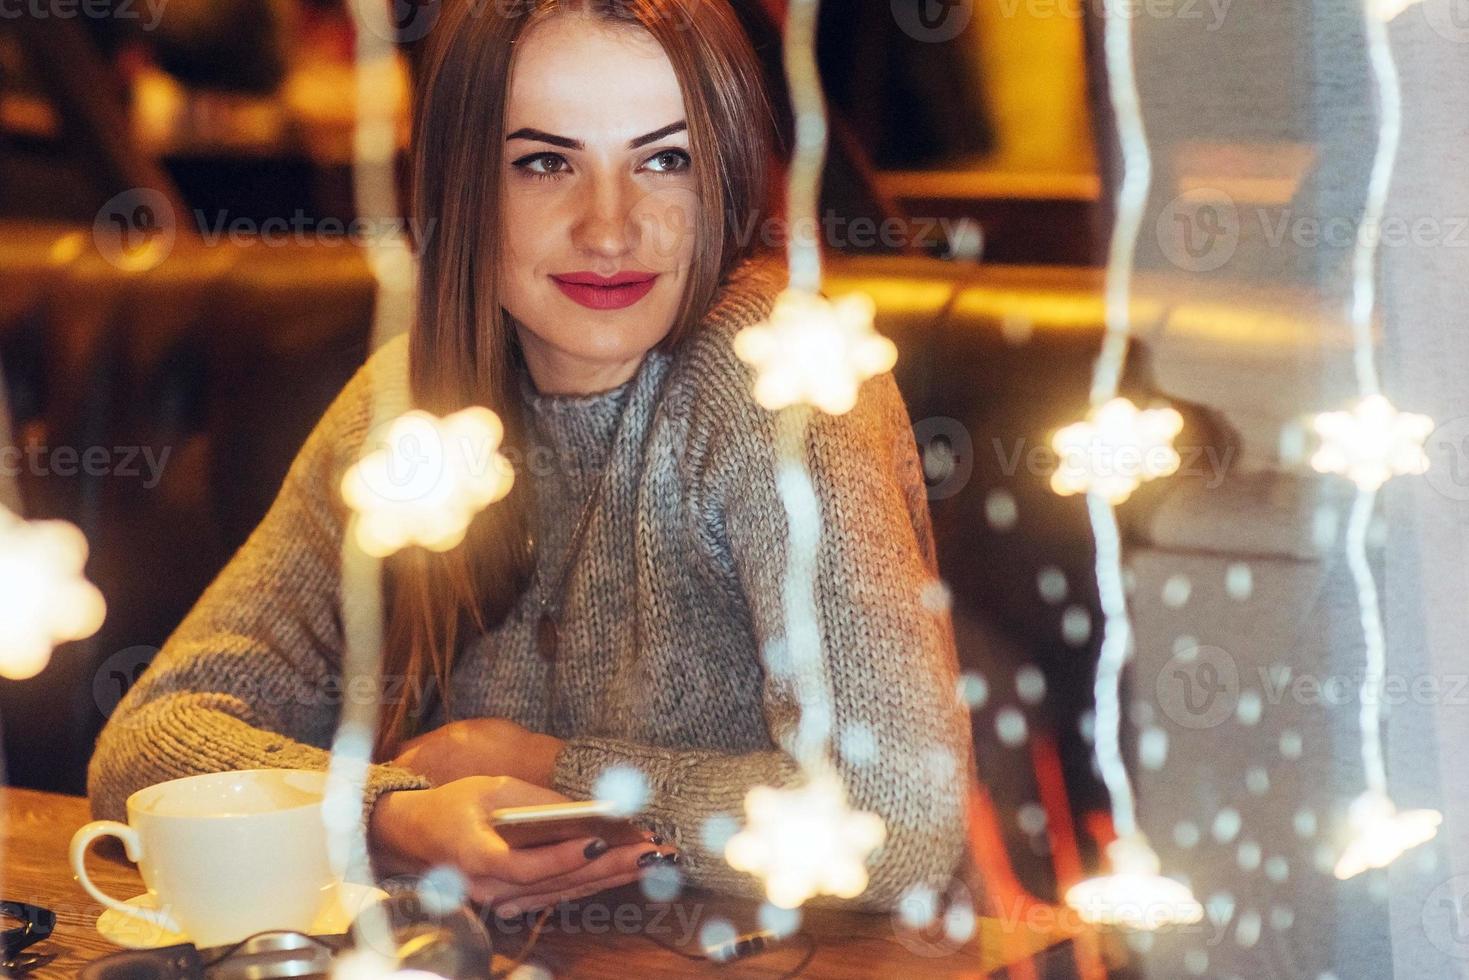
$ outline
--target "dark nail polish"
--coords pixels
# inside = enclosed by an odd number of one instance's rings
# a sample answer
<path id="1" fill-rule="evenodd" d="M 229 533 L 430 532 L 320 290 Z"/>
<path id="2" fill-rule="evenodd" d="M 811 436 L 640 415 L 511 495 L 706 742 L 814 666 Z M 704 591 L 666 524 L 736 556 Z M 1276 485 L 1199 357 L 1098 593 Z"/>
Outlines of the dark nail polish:
<path id="1" fill-rule="evenodd" d="M 656 851 L 649 851 L 639 856 L 637 860 L 637 866 L 641 868 L 646 868 L 660 861 L 662 856 Z"/>
<path id="2" fill-rule="evenodd" d="M 649 838 L 650 843 L 656 846 L 661 846 L 666 843 L 666 839 L 661 835 L 654 833 Z"/>
<path id="3" fill-rule="evenodd" d="M 596 839 L 586 846 L 583 853 L 587 860 L 592 860 L 606 853 L 609 849 L 607 842 L 601 839 Z"/>

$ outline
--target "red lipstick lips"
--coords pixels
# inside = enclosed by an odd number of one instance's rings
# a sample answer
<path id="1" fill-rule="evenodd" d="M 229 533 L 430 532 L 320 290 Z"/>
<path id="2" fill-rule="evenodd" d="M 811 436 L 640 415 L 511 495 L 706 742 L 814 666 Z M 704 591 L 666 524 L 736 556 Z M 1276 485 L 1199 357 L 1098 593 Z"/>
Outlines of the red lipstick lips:
<path id="1" fill-rule="evenodd" d="M 657 273 L 635 272 L 623 272 L 609 277 L 590 272 L 577 272 L 550 276 L 564 294 L 584 307 L 597 310 L 612 310 L 625 308 L 638 302 L 651 290 L 657 278 Z"/>

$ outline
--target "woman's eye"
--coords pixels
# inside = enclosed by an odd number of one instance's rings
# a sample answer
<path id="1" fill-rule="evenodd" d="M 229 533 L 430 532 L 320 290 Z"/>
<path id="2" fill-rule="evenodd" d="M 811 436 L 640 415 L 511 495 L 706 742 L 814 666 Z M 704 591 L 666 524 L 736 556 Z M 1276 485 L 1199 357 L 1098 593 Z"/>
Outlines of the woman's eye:
<path id="1" fill-rule="evenodd" d="M 665 150 L 656 154 L 647 161 L 644 166 L 652 171 L 662 173 L 672 173 L 686 171 L 691 167 L 691 158 L 684 150 Z"/>
<path id="2" fill-rule="evenodd" d="M 531 155 L 515 160 L 512 164 L 519 169 L 533 176 L 540 178 L 553 178 L 561 175 L 569 170 L 569 164 L 564 157 L 558 154 L 546 152 Z"/>

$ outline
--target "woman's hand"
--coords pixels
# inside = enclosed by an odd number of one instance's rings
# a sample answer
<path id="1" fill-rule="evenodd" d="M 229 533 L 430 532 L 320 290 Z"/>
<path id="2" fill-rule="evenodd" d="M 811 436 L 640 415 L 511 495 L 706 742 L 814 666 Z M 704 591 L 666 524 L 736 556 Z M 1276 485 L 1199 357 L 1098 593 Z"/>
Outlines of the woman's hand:
<path id="1" fill-rule="evenodd" d="M 425 790 L 399 790 L 382 795 L 375 804 L 369 821 L 369 839 L 380 873 L 397 874 L 422 871 L 444 863 L 457 867 L 468 878 L 470 898 L 508 916 L 570 900 L 639 880 L 643 869 L 656 863 L 676 861 L 673 850 L 650 842 L 610 848 L 597 838 L 580 838 L 543 846 L 513 849 L 490 827 L 488 812 L 499 807 L 566 803 L 567 797 L 513 778 L 473 776 Z"/>
<path id="2" fill-rule="evenodd" d="M 549 789 L 557 756 L 564 743 L 558 738 L 533 732 L 513 722 L 498 718 L 479 718 L 452 722 L 412 739 L 403 746 L 392 763 L 426 777 L 437 785 L 472 776 L 506 776 Z"/>

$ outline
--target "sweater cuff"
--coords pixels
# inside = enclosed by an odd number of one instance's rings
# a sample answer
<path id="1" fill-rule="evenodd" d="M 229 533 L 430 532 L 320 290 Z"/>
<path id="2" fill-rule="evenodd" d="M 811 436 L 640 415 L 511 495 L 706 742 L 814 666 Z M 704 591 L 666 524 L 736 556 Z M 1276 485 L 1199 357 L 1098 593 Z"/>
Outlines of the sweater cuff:
<path id="1" fill-rule="evenodd" d="M 688 777 L 707 754 L 696 751 L 674 751 L 621 739 L 594 737 L 578 737 L 567 741 L 557 757 L 552 776 L 552 789 L 574 799 L 594 798 L 597 781 L 609 769 L 626 768 L 638 771 L 647 781 L 647 802 L 640 812 L 643 819 L 655 832 L 676 838 L 679 823 L 691 815 L 678 812 L 686 791 Z"/>
<path id="2" fill-rule="evenodd" d="M 427 778 L 402 767 L 385 764 L 375 764 L 369 767 L 363 795 L 363 820 L 368 820 L 377 801 L 383 794 L 398 790 L 418 790 L 431 788 L 432 784 Z"/>
<path id="3" fill-rule="evenodd" d="M 593 787 L 606 770 L 616 767 L 637 769 L 648 780 L 650 801 L 677 795 L 683 768 L 675 762 L 679 756 L 692 755 L 634 743 L 625 740 L 594 737 L 578 737 L 567 740 L 557 757 L 552 775 L 552 789 L 576 799 L 590 799 L 593 795 Z"/>
<path id="4" fill-rule="evenodd" d="M 397 790 L 418 790 L 431 788 L 432 784 L 427 778 L 406 769 L 388 764 L 371 764 L 368 769 L 363 788 L 360 831 L 362 840 L 367 846 L 367 863 L 372 880 L 379 883 L 389 874 L 378 867 L 371 841 L 371 818 L 374 807 L 383 795 Z"/>
<path id="5" fill-rule="evenodd" d="M 647 781 L 648 799 L 639 816 L 639 821 L 680 849 L 683 872 L 696 884 L 732 894 L 763 895 L 759 881 L 730 867 L 722 856 L 723 842 L 719 834 L 711 834 L 709 820 L 736 824 L 743 816 L 744 797 L 750 788 L 757 785 L 787 786 L 799 778 L 795 763 L 785 753 L 775 750 L 735 755 L 709 750 L 668 750 L 624 739 L 587 737 L 570 739 L 559 754 L 553 774 L 553 789 L 579 800 L 593 797 L 596 780 L 611 767 L 628 767 L 640 771 Z"/>

